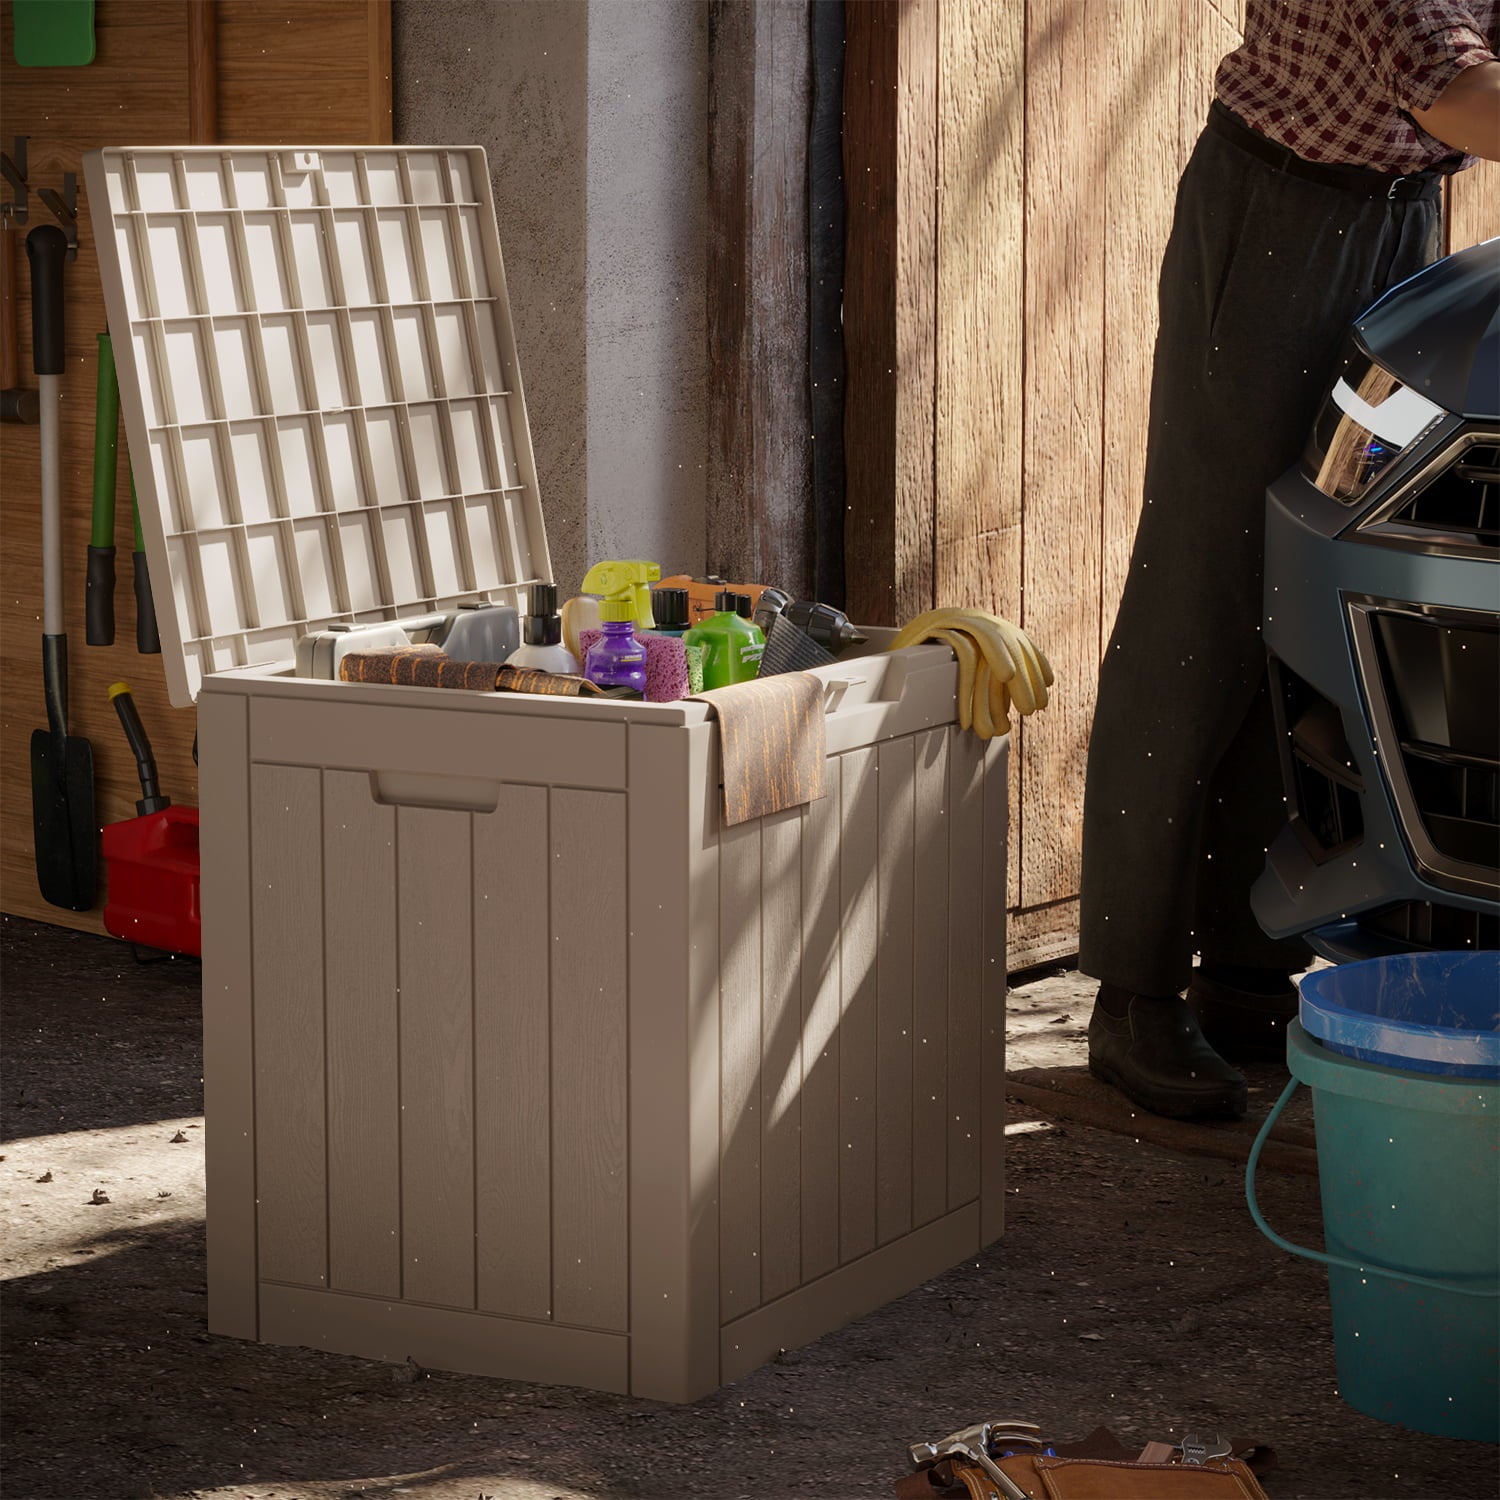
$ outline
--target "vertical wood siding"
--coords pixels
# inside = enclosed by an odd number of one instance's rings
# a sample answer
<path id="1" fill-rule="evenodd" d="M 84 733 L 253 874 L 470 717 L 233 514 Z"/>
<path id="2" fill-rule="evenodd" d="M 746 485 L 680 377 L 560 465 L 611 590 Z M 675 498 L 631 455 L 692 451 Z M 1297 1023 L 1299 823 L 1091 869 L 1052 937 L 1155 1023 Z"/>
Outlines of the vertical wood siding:
<path id="1" fill-rule="evenodd" d="M 1076 949 L 1083 776 L 1099 660 L 1117 608 L 1139 509 L 1158 275 L 1180 172 L 1203 125 L 1218 61 L 1239 42 L 1244 0 L 1149 0 L 1109 7 L 1096 0 L 870 0 L 848 7 L 846 150 L 850 191 L 846 325 L 851 345 L 846 433 L 849 461 L 850 592 L 865 617 L 885 624 L 936 604 L 976 604 L 1024 624 L 1058 668 L 1059 688 L 1046 714 L 1017 726 L 1009 830 L 1010 965 L 1018 969 Z M 1448 186 L 1448 244 L 1454 250 L 1500 232 L 1500 166 L 1485 163 Z"/>
<path id="2" fill-rule="evenodd" d="M 64 172 L 78 173 L 78 255 L 65 272 L 67 367 L 62 417 L 62 491 L 65 624 L 74 644 L 70 657 L 70 729 L 94 744 L 97 823 L 103 825 L 133 817 L 139 786 L 134 761 L 107 696 L 108 684 L 127 678 L 152 741 L 162 785 L 178 803 L 195 804 L 200 773 L 191 756 L 197 716 L 169 706 L 160 657 L 136 653 L 129 539 L 129 468 L 122 429 L 115 500 L 118 538 L 115 644 L 84 648 L 83 561 L 90 531 L 97 336 L 107 325 L 80 161 L 82 152 L 105 140 L 178 144 L 190 139 L 189 14 L 207 11 L 193 0 L 95 0 L 96 57 L 88 67 L 59 71 L 16 65 L 11 4 L 0 4 L 0 145 L 9 154 L 15 135 L 27 135 L 32 225 L 50 218 L 35 189 L 62 188 Z M 217 138 L 224 143 L 387 142 L 391 139 L 390 0 L 216 0 Z M 30 731 L 44 722 L 37 643 L 41 585 L 39 474 L 35 426 L 0 423 L 0 534 L 0 631 L 8 645 L 0 661 L 0 692 L 11 709 L 0 723 L 0 887 L 6 912 L 103 934 L 104 870 L 99 901 L 91 912 L 68 912 L 42 901 L 35 877 L 29 762 Z M 17 259 L 16 303 L 21 384 L 32 388 L 29 285 L 22 239 L 29 225 L 8 233 Z"/>

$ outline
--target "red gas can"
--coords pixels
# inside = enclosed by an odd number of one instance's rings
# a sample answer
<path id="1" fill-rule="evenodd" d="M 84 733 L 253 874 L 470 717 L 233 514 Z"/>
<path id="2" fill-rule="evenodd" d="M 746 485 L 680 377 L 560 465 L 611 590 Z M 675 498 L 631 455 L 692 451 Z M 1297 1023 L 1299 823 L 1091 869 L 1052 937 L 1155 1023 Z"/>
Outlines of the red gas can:
<path id="1" fill-rule="evenodd" d="M 103 912 L 107 932 L 138 944 L 181 954 L 201 954 L 201 924 L 199 894 L 199 809 L 171 804 L 162 810 L 107 826 L 102 831 L 103 851 L 108 867 L 108 894 Z"/>

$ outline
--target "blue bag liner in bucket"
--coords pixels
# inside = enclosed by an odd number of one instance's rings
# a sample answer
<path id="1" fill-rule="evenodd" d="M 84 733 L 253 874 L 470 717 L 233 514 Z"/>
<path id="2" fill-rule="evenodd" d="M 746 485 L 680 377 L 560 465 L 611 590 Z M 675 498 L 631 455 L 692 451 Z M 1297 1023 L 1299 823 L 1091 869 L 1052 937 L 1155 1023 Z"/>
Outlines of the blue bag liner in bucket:
<path id="1" fill-rule="evenodd" d="M 1424 1073 L 1500 1080 L 1500 952 L 1432 952 L 1389 956 L 1317 971 L 1301 979 L 1299 1019 L 1304 1030 L 1332 1051 L 1366 1062 Z"/>
<path id="2" fill-rule="evenodd" d="M 1422 953 L 1352 963 L 1304 977 L 1300 1017 L 1286 1032 L 1291 1081 L 1261 1128 L 1246 1167 L 1246 1199 L 1258 1228 L 1279 1247 L 1327 1266 L 1339 1392 L 1352 1407 L 1388 1422 L 1429 1433 L 1494 1442 L 1500 1439 L 1500 1016 L 1500 953 Z M 1317 1251 L 1288 1242 L 1267 1225 L 1255 1199 L 1255 1170 L 1263 1144 L 1299 1082 L 1313 1092 L 1325 1250 Z"/>

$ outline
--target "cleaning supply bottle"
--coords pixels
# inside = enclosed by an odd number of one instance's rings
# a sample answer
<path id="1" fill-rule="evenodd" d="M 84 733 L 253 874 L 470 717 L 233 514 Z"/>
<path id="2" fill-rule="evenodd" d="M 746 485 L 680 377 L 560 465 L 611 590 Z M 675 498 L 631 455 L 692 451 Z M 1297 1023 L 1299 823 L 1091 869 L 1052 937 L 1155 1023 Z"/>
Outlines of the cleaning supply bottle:
<path id="1" fill-rule="evenodd" d="M 600 625 L 599 608 L 600 600 L 593 595 L 581 594 L 569 600 L 562 606 L 561 619 L 564 646 L 577 659 L 582 660 L 585 653 L 580 640 L 587 631 L 598 629 Z"/>
<path id="2" fill-rule="evenodd" d="M 644 697 L 646 689 L 646 650 L 635 635 L 636 606 L 633 597 L 617 597 L 603 600 L 600 606 L 601 638 L 587 651 L 583 675 L 601 687 L 624 687 L 634 690 Z"/>
<path id="3" fill-rule="evenodd" d="M 659 565 L 646 561 L 603 561 L 590 568 L 582 582 L 582 594 L 595 595 L 605 599 L 623 597 L 631 599 L 634 610 L 633 619 L 638 629 L 652 630 L 654 626 L 651 585 L 661 577 Z"/>
<path id="4" fill-rule="evenodd" d="M 562 623 L 557 606 L 557 586 L 552 583 L 539 583 L 528 586 L 528 612 L 523 621 L 521 645 L 509 655 L 508 662 L 512 666 L 549 672 L 577 675 L 580 669 L 578 659 L 562 642 Z"/>
<path id="5" fill-rule="evenodd" d="M 672 587 L 656 587 L 651 592 L 651 599 L 655 620 L 654 633 L 681 638 L 690 629 L 688 594 L 687 589 Z"/>
<path id="6" fill-rule="evenodd" d="M 707 620 L 689 630 L 683 638 L 685 646 L 703 647 L 704 653 L 703 676 L 705 691 L 752 680 L 756 677 L 765 647 L 765 638 L 760 629 L 740 614 L 740 601 L 747 597 L 725 590 L 715 596 L 716 613 Z"/>

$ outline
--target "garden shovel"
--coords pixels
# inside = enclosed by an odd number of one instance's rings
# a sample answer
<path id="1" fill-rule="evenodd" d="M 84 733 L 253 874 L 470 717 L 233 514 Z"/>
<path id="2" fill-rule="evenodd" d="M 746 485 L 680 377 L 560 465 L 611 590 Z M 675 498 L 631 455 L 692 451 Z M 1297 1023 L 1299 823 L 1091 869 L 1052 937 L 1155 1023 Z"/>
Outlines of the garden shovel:
<path id="1" fill-rule="evenodd" d="M 97 895 L 97 828 L 95 823 L 92 748 L 88 740 L 67 733 L 67 649 L 62 592 L 60 429 L 60 385 L 64 364 L 63 266 L 67 250 L 66 234 L 55 225 L 40 225 L 29 232 L 26 248 L 30 265 L 32 297 L 33 365 L 39 384 L 42 519 L 43 607 L 43 676 L 48 728 L 34 731 L 30 745 L 36 866 L 40 891 L 48 903 L 77 912 L 92 909 Z"/>

